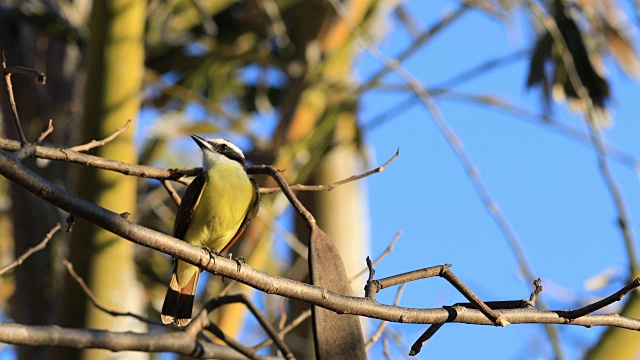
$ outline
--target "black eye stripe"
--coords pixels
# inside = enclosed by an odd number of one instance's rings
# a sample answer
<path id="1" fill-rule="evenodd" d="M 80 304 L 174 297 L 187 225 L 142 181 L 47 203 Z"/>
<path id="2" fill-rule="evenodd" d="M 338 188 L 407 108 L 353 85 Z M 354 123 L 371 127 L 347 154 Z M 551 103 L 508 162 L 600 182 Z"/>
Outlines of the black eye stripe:
<path id="1" fill-rule="evenodd" d="M 214 143 L 212 144 L 211 144 L 216 151 L 230 159 L 239 163 L 244 166 L 245 164 L 245 158 L 235 151 L 229 146 L 226 144 Z"/>

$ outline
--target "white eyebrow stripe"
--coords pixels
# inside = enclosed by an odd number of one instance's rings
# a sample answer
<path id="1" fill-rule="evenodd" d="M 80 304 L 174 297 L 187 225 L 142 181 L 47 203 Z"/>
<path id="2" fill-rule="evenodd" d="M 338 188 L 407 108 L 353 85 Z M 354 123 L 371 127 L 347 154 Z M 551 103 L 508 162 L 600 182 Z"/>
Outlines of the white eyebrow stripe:
<path id="1" fill-rule="evenodd" d="M 221 138 L 213 138 L 211 139 L 206 139 L 206 141 L 213 145 L 216 145 L 225 144 L 235 152 L 239 154 L 244 160 L 245 157 L 243 152 L 241 149 L 231 142 L 225 139 Z"/>

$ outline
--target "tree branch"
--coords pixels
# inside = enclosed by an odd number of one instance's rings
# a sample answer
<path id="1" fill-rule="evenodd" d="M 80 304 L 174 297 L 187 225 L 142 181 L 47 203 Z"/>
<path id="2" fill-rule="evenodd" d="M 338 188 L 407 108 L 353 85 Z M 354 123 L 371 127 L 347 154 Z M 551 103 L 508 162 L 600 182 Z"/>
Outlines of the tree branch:
<path id="1" fill-rule="evenodd" d="M 6 60 L 3 49 L 0 49 L 1 57 L 1 64 L 5 85 L 5 89 L 7 93 L 13 121 L 19 136 L 21 146 L 25 146 L 29 143 L 27 140 L 22 128 L 15 101 L 11 79 L 11 75 L 15 73 L 34 77 L 38 81 L 43 84 L 45 84 L 46 80 L 45 74 L 32 69 L 20 66 L 7 66 Z"/>
<path id="2" fill-rule="evenodd" d="M 400 149 L 398 149 L 396 153 L 386 162 L 382 165 L 376 168 L 361 174 L 352 176 L 334 183 L 321 185 L 304 185 L 300 184 L 290 185 L 289 186 L 291 190 L 302 191 L 330 191 L 337 187 L 350 182 L 356 181 L 374 174 L 382 172 L 384 169 L 400 155 Z M 261 188 L 260 191 L 263 194 L 273 193 L 283 191 L 279 186 L 274 188 Z M 251 174 L 253 171 L 253 167 L 249 167 L 248 170 Z"/>
<path id="3" fill-rule="evenodd" d="M 133 242 L 162 252 L 200 267 L 214 274 L 233 279 L 269 294 L 274 294 L 310 303 L 340 314 L 347 314 L 363 316 L 396 322 L 428 324 L 450 322 L 484 325 L 496 325 L 478 310 L 455 306 L 447 309 L 424 309 L 406 308 L 381 304 L 369 299 L 338 294 L 319 287 L 275 276 L 256 270 L 245 264 L 239 270 L 235 261 L 221 257 L 211 257 L 207 251 L 171 237 L 128 221 L 120 215 L 95 205 L 59 188 L 31 171 L 7 153 L 0 151 L 0 173 L 41 198 L 65 210 L 90 221 L 101 227 Z M 587 315 L 574 319 L 563 318 L 563 311 L 540 311 L 532 309 L 495 310 L 504 320 L 511 324 L 530 323 L 555 324 L 567 324 L 583 326 L 615 326 L 632 330 L 640 330 L 640 320 L 623 317 L 616 314 L 598 315 Z M 56 337 L 47 336 L 52 345 L 60 344 Z M 46 327 L 48 331 L 54 328 Z"/>
<path id="4" fill-rule="evenodd" d="M 115 138 L 128 129 L 131 122 L 131 120 L 127 120 L 125 124 L 121 128 L 117 129 L 114 133 L 102 140 L 93 140 L 88 143 L 81 145 L 74 146 L 68 149 L 72 151 L 81 152 L 87 151 L 97 147 L 103 146 L 115 139 Z"/>
<path id="5" fill-rule="evenodd" d="M 29 257 L 33 254 L 44 249 L 47 245 L 49 241 L 53 238 L 53 236 L 62 226 L 58 223 L 47 233 L 45 237 L 40 243 L 33 247 L 29 249 L 17 259 L 11 263 L 5 266 L 0 269 L 0 276 L 20 265 Z"/>
<path id="6" fill-rule="evenodd" d="M 6 343 L 17 345 L 38 346 L 56 346 L 77 349 L 96 348 L 114 351 L 170 352 L 197 358 L 242 359 L 247 358 L 230 348 L 225 346 L 194 340 L 189 334 L 182 332 L 155 334 L 143 334 L 131 332 L 114 332 L 103 330 L 63 328 L 58 326 L 30 326 L 3 322 L 0 326 L 0 341 Z M 273 356 L 268 359 L 279 359 Z"/>

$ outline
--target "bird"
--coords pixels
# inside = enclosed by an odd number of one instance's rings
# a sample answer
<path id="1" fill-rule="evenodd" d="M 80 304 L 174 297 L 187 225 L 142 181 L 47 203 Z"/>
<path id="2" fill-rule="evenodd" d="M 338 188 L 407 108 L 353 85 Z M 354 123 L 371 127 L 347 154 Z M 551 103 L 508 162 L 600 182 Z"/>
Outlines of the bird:
<path id="1" fill-rule="evenodd" d="M 179 205 L 174 224 L 173 236 L 195 246 L 203 247 L 213 252 L 224 253 L 238 239 L 252 219 L 256 216 L 259 208 L 260 196 L 258 186 L 247 174 L 244 154 L 238 147 L 229 141 L 221 138 L 204 138 L 197 135 L 190 136 L 201 149 L 203 172 L 195 178 L 187 188 Z M 164 324 L 174 324 L 185 327 L 190 321 L 199 275 L 201 271 L 199 267 L 174 258 L 174 267 L 161 312 L 161 319 Z"/>

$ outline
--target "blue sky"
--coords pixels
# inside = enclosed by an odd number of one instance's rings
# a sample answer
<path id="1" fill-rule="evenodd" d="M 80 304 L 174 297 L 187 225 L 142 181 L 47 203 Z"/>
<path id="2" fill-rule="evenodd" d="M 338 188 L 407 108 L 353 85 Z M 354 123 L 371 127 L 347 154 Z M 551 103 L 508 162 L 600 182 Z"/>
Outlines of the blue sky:
<path id="1" fill-rule="evenodd" d="M 608 295 L 624 285 L 627 274 L 627 260 L 613 202 L 598 170 L 594 149 L 521 118 L 452 99 L 438 98 L 437 103 L 445 119 L 460 137 L 491 195 L 518 235 L 535 274 L 543 279 L 543 298 L 554 310 L 583 306 L 582 301 Z M 367 133 L 365 139 L 375 154 L 376 163 L 383 163 L 399 146 L 402 155 L 384 172 L 368 179 L 372 225 L 372 250 L 374 256 L 384 250 L 397 230 L 404 231 L 393 252 L 375 269 L 380 277 L 444 263 L 453 263 L 452 270 L 483 299 L 494 300 L 528 298 L 531 287 L 518 272 L 518 264 L 501 232 L 479 200 L 461 165 L 423 106 L 416 106 Z M 404 63 L 405 67 L 429 88 L 484 61 L 514 52 L 532 43 L 533 30 L 523 18 L 514 17 L 506 24 L 474 10 L 465 15 Z M 553 357 L 543 327 L 535 325 L 513 325 L 503 329 L 466 325 L 445 325 L 424 348 L 418 358 L 489 358 L 496 359 Z M 607 141 L 635 156 L 640 156 L 638 112 L 638 83 L 626 78 L 610 59 L 607 63 L 608 75 L 613 92 L 614 125 L 603 133 Z M 528 61 L 519 60 L 454 88 L 465 93 L 494 95 L 534 112 L 542 112 L 540 91 L 525 89 Z M 412 307 L 438 307 L 465 300 L 442 279 L 426 279 L 406 286 L 400 305 Z M 637 174 L 629 167 L 610 160 L 612 172 L 623 194 L 630 217 L 632 230 L 637 231 L 638 200 L 640 196 Z M 407 94 L 390 91 L 371 91 L 364 96 L 359 117 L 364 124 L 384 110 L 406 98 Z M 559 328 L 567 358 L 576 358 L 604 329 Z M 430 25 L 458 3 L 447 1 L 409 1 L 409 7 L 423 25 Z M 380 46 L 384 53 L 393 57 L 411 41 L 396 23 Z M 405 348 L 392 348 L 392 354 L 399 358 L 427 327 L 419 325 L 395 325 L 390 328 L 401 336 Z M 621 271 L 611 286 L 595 292 L 585 289 L 585 280 L 612 266 Z M 570 113 L 563 104 L 554 104 L 552 113 L 558 121 L 586 130 L 579 115 Z M 360 58 L 358 76 L 365 80 L 382 66 L 366 53 Z M 395 289 L 388 289 L 378 296 L 381 301 L 392 303 Z M 371 358 L 383 358 L 381 346 L 376 346 L 370 353 Z M 395 75 L 388 75 L 383 82 L 387 84 L 402 83 Z"/>

